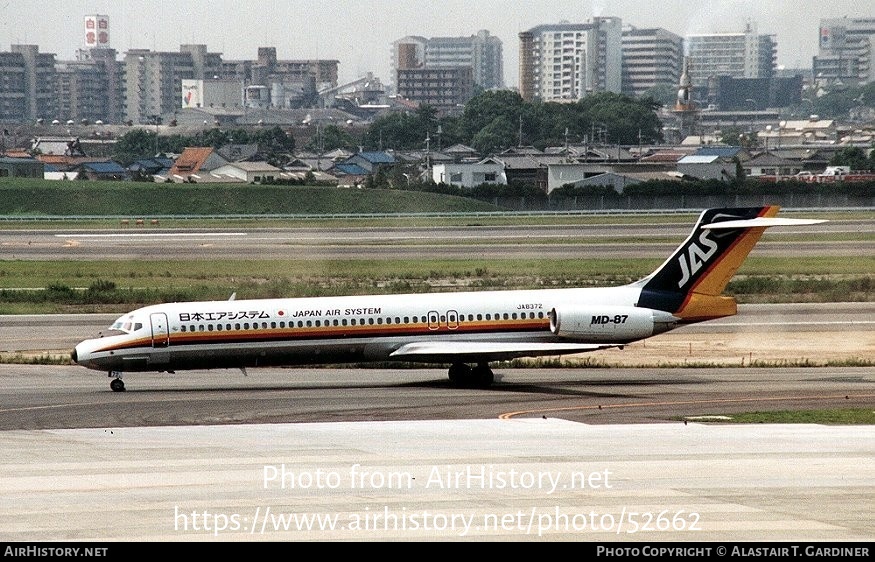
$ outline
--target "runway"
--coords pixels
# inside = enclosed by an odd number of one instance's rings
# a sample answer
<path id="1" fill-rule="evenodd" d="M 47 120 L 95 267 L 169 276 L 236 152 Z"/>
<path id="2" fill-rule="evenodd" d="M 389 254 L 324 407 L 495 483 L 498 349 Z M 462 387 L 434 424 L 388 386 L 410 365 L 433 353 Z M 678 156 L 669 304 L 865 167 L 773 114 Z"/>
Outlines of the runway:
<path id="1" fill-rule="evenodd" d="M 52 230 L 0 230 L 0 248 L 14 260 L 120 260 L 215 259 L 234 260 L 293 259 L 316 260 L 349 259 L 417 259 L 426 252 L 431 259 L 463 259 L 475 255 L 488 259 L 531 257 L 551 258 L 664 257 L 684 239 L 694 221 L 646 224 L 562 224 L 560 217 L 557 224 L 500 226 L 469 225 L 465 226 L 345 227 L 320 228 L 298 227 L 235 229 L 231 223 L 225 228 L 151 228 Z M 852 257 L 875 252 L 875 241 L 858 234 L 875 228 L 875 219 L 849 221 L 836 220 L 802 229 L 786 228 L 768 232 L 757 246 L 757 256 L 812 255 L 844 255 Z M 819 240 L 798 240 L 800 236 L 818 236 Z"/>
<path id="2" fill-rule="evenodd" d="M 250 369 L 245 377 L 238 370 L 206 371 L 184 375 L 150 374 L 127 377 L 129 391 L 112 394 L 105 375 L 77 367 L 3 365 L 0 369 L 0 430 L 45 430 L 78 428 L 320 422 L 461 420 L 468 419 L 553 418 L 590 424 L 676 424 L 688 417 L 760 411 L 865 408 L 875 405 L 875 367 L 777 368 L 558 368 L 536 369 L 496 368 L 497 383 L 487 389 L 460 389 L 450 384 L 443 369 L 336 369 L 330 368 Z"/>

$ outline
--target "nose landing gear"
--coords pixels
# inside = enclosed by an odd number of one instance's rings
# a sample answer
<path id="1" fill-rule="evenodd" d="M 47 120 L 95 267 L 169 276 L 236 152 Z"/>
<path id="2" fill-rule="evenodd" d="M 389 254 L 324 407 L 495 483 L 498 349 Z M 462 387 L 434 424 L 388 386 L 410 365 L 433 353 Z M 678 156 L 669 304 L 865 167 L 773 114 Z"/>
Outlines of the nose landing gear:
<path id="1" fill-rule="evenodd" d="M 122 379 L 122 373 L 118 372 L 111 372 L 107 375 L 110 377 L 114 377 L 110 384 L 111 390 L 115 392 L 121 392 L 125 391 L 125 387 L 124 383 Z"/>

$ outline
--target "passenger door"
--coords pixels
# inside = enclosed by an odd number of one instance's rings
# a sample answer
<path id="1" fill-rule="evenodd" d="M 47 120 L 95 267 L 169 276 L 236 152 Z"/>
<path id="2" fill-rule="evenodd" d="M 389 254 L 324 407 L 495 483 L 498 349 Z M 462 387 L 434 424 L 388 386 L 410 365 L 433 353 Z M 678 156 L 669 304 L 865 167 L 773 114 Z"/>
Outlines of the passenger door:
<path id="1" fill-rule="evenodd" d="M 152 313 L 150 317 L 152 336 L 152 347 L 157 349 L 169 347 L 169 327 L 167 315 L 164 313 Z"/>

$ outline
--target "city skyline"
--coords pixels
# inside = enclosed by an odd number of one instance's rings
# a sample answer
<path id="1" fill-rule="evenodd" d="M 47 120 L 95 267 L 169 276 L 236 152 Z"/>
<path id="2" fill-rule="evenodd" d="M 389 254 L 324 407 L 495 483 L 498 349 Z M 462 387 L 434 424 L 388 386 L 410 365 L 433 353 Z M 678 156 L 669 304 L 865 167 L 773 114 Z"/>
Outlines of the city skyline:
<path id="1" fill-rule="evenodd" d="M 120 3 L 107 0 L 28 1 L 3 3 L 4 18 L 0 26 L 0 52 L 15 44 L 38 44 L 40 52 L 54 53 L 58 60 L 73 60 L 76 50 L 84 47 L 84 16 L 98 14 L 110 16 L 110 46 L 122 54 L 129 49 L 144 48 L 159 51 L 178 51 L 180 44 L 203 44 L 226 59 L 255 59 L 259 46 L 275 46 L 280 59 L 338 59 L 341 84 L 371 72 L 385 83 L 390 83 L 389 62 L 392 41 L 407 35 L 430 37 L 474 35 L 483 28 L 503 42 L 505 82 L 509 87 L 518 87 L 518 33 L 534 26 L 565 21 L 581 24 L 598 16 L 617 16 L 625 26 L 660 27 L 683 37 L 692 34 L 742 32 L 747 23 L 755 24 L 757 34 L 776 35 L 779 67 L 810 68 L 812 57 L 817 54 L 820 19 L 874 16 L 860 1 L 836 0 L 825 5 L 812 0 L 757 2 L 750 0 L 664 1 L 643 7 L 638 0 L 552 1 L 511 2 L 504 0 L 481 0 L 476 3 L 452 0 L 437 4 L 424 1 L 346 0 L 327 3 L 275 0 L 252 3 L 225 0 L 176 2 L 164 0 L 126 0 Z"/>

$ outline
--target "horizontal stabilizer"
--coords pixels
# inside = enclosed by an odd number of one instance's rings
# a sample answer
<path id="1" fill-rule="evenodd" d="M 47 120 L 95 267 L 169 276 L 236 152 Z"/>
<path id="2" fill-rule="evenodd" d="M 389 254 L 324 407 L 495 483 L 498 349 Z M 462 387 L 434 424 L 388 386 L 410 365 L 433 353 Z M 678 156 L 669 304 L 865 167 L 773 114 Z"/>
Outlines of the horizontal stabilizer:
<path id="1" fill-rule="evenodd" d="M 800 226 L 818 224 L 828 222 L 824 220 L 783 218 L 771 217 L 758 217 L 753 219 L 725 221 L 702 225 L 702 229 L 727 229 L 750 228 L 760 228 L 778 226 Z"/>
<path id="2" fill-rule="evenodd" d="M 475 362 L 503 360 L 521 357 L 553 356 L 558 355 L 588 352 L 623 346 L 625 344 L 589 344 L 567 343 L 487 342 L 463 342 L 444 341 L 440 342 L 420 342 L 405 344 L 389 356 L 393 358 L 427 362 L 449 362 L 458 361 Z"/>

